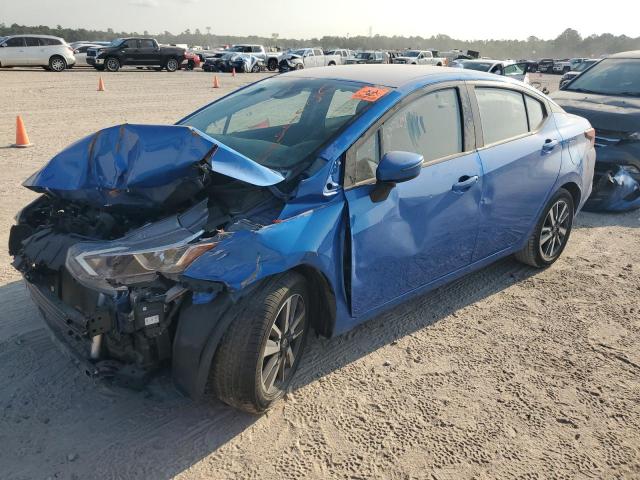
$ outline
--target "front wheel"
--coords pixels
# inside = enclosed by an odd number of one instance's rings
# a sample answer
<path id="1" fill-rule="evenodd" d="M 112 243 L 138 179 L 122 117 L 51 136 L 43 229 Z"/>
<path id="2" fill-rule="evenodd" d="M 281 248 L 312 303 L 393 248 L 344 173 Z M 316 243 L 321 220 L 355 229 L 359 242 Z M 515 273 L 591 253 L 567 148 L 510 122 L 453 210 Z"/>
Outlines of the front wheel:
<path id="1" fill-rule="evenodd" d="M 309 297 L 305 280 L 301 275 L 291 272 L 269 280 L 252 295 L 244 299 L 241 312 L 226 332 L 216 353 L 211 370 L 213 390 L 218 398 L 229 405 L 251 413 L 260 413 L 265 411 L 284 395 L 300 362 L 309 328 Z"/>
<path id="2" fill-rule="evenodd" d="M 63 57 L 58 56 L 54 56 L 50 58 L 49 63 L 49 69 L 52 71 L 56 72 L 60 72 L 64 71 L 67 67 L 67 64 Z"/>
<path id="3" fill-rule="evenodd" d="M 538 268 L 544 268 L 554 263 L 561 255 L 568 241 L 572 227 L 575 209 L 572 195 L 566 189 L 560 189 L 547 204 L 534 230 L 525 247 L 514 255 L 519 261 Z"/>
<path id="4" fill-rule="evenodd" d="M 271 71 L 275 71 L 278 67 L 278 63 L 277 59 L 271 58 L 273 59 L 269 59 L 267 66 L 268 70 Z"/>
<path id="5" fill-rule="evenodd" d="M 113 57 L 110 57 L 105 60 L 105 70 L 109 72 L 117 72 L 120 68 L 120 63 L 118 59 Z"/>
<path id="6" fill-rule="evenodd" d="M 171 58 L 167 60 L 165 67 L 168 72 L 174 72 L 179 68 L 179 64 L 176 58 Z"/>
<path id="7" fill-rule="evenodd" d="M 259 73 L 261 69 L 260 70 L 260 65 L 256 63 L 252 68 L 251 71 L 253 73 Z"/>

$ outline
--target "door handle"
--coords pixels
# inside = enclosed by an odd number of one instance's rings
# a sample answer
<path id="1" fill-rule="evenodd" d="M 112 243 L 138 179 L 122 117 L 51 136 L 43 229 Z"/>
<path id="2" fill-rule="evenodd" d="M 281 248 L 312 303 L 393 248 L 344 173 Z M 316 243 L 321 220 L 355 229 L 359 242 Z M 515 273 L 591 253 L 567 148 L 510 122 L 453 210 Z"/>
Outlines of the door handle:
<path id="1" fill-rule="evenodd" d="M 548 153 L 552 151 L 559 143 L 557 139 L 546 139 L 544 145 L 543 143 L 542 149 L 543 153 Z"/>
<path id="2" fill-rule="evenodd" d="M 460 177 L 457 183 L 452 186 L 452 190 L 457 193 L 463 193 L 470 189 L 477 182 L 479 178 L 477 175 L 471 176 L 463 175 L 465 176 Z"/>

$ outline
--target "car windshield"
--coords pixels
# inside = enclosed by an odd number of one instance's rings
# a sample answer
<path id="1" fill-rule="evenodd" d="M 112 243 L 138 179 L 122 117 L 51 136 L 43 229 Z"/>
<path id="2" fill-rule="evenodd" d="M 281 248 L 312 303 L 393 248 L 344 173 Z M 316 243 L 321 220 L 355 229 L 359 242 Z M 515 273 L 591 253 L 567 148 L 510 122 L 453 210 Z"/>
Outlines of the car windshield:
<path id="1" fill-rule="evenodd" d="M 417 57 L 420 53 L 420 51 L 410 51 L 412 50 L 404 52 L 403 56 L 408 57 Z"/>
<path id="2" fill-rule="evenodd" d="M 292 52 L 291 53 L 295 55 L 298 55 L 303 56 L 306 50 L 307 49 L 298 49 L 300 50 L 295 50 Z"/>
<path id="3" fill-rule="evenodd" d="M 245 48 L 244 46 L 239 46 L 239 45 L 237 46 L 233 46 L 228 49 L 227 48 L 227 52 L 243 52 Z"/>
<path id="4" fill-rule="evenodd" d="M 314 160 L 314 152 L 328 141 L 349 122 L 365 111 L 373 102 L 362 99 L 366 93 L 362 90 L 367 84 L 341 80 L 275 77 L 252 85 L 229 95 L 208 106 L 183 120 L 180 124 L 192 126 L 260 164 L 284 172 L 296 167 L 304 167 Z"/>
<path id="5" fill-rule="evenodd" d="M 640 97 L 640 59 L 609 58 L 601 61 L 596 65 L 576 78 L 569 86 L 565 90 L 607 95 L 619 95 Z"/>
<path id="6" fill-rule="evenodd" d="M 479 71 L 488 72 L 492 66 L 494 64 L 490 62 L 474 62 L 464 61 L 461 66 L 465 69 L 469 69 Z"/>
<path id="7" fill-rule="evenodd" d="M 125 39 L 119 38 L 112 40 L 109 46 L 116 47 L 118 46 L 125 41 Z"/>
<path id="8" fill-rule="evenodd" d="M 356 54 L 355 58 L 360 59 L 367 59 L 372 58 L 372 53 L 366 52 L 358 52 L 360 53 Z"/>
<path id="9" fill-rule="evenodd" d="M 6 36 L 4 37 L 0 37 L 0 44 L 4 43 L 4 42 L 7 38 Z"/>

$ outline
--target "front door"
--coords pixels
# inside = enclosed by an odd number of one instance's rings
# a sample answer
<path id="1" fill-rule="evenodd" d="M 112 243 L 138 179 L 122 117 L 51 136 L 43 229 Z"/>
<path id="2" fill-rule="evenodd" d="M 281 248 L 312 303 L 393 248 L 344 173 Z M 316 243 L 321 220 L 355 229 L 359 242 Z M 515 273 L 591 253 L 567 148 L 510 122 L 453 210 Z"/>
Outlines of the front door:
<path id="1" fill-rule="evenodd" d="M 0 62 L 2 62 L 2 66 L 23 66 L 28 65 L 28 61 L 26 57 L 26 46 L 24 37 L 14 37 L 9 39 L 3 44 L 4 46 L 0 52 Z"/>
<path id="2" fill-rule="evenodd" d="M 356 317 L 436 280 L 471 263 L 478 229 L 478 213 L 482 187 L 482 170 L 473 142 L 463 126 L 463 115 L 470 115 L 466 91 L 454 86 L 427 93 L 409 102 L 356 143 L 348 153 L 345 177 L 345 195 L 348 203 L 351 262 L 351 312 Z M 425 162 L 419 177 L 388 189 L 375 182 L 375 171 L 381 157 L 387 151 L 408 151 L 423 154 Z"/>
<path id="3" fill-rule="evenodd" d="M 549 120 L 546 102 L 515 89 L 476 85 L 474 90 L 483 133 L 484 147 L 479 150 L 484 172 L 484 188 L 481 206 L 481 223 L 474 260 L 479 260 L 521 242 L 529 233 L 547 199 L 558 176 L 561 164 L 561 151 L 560 138 L 554 122 Z"/>

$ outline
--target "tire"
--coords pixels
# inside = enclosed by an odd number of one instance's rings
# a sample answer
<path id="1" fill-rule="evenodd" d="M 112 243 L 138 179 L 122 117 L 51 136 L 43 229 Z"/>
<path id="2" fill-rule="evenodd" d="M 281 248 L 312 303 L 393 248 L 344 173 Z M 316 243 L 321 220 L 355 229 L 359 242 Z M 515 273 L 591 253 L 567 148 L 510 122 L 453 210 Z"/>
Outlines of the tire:
<path id="1" fill-rule="evenodd" d="M 328 63 L 328 66 L 336 66 L 336 63 L 332 61 Z"/>
<path id="2" fill-rule="evenodd" d="M 302 64 L 296 64 L 295 69 L 296 70 L 300 70 L 304 68 L 304 65 Z"/>
<path id="3" fill-rule="evenodd" d="M 175 58 L 169 58 L 166 63 L 165 67 L 168 72 L 175 72 L 179 67 L 179 63 L 177 59 Z"/>
<path id="4" fill-rule="evenodd" d="M 537 223 L 535 228 L 525 247 L 515 254 L 516 259 L 523 263 L 539 268 L 545 268 L 554 263 L 561 255 L 570 237 L 575 211 L 573 197 L 567 190 L 560 188 L 546 205 L 540 218 Z"/>
<path id="5" fill-rule="evenodd" d="M 67 64 L 64 58 L 56 55 L 57 56 L 52 56 L 49 61 L 49 69 L 52 71 L 57 72 L 61 72 L 67 69 Z"/>
<path id="6" fill-rule="evenodd" d="M 252 68 L 251 71 L 253 73 L 259 73 L 260 71 L 260 66 L 259 64 L 255 64 Z"/>
<path id="7" fill-rule="evenodd" d="M 267 66 L 268 70 L 271 71 L 276 71 L 274 70 L 278 69 L 278 63 L 277 59 L 271 58 L 273 59 L 269 59 Z"/>
<path id="8" fill-rule="evenodd" d="M 195 68 L 195 64 L 194 60 L 188 60 L 186 68 L 188 70 L 194 70 Z"/>
<path id="9" fill-rule="evenodd" d="M 214 358 L 211 370 L 211 383 L 214 393 L 221 401 L 246 412 L 257 414 L 264 412 L 284 395 L 300 362 L 309 329 L 309 296 L 305 280 L 298 273 L 290 272 L 267 280 L 254 294 L 242 300 L 242 313 L 233 321 L 223 337 Z M 290 318 L 299 320 L 288 322 L 289 330 L 285 331 L 284 313 L 290 311 Z M 292 362 L 289 355 L 293 356 Z"/>
<path id="10" fill-rule="evenodd" d="M 109 72 L 117 72 L 120 68 L 121 67 L 120 62 L 117 58 L 113 57 L 109 57 L 105 59 L 104 65 L 104 69 Z"/>

